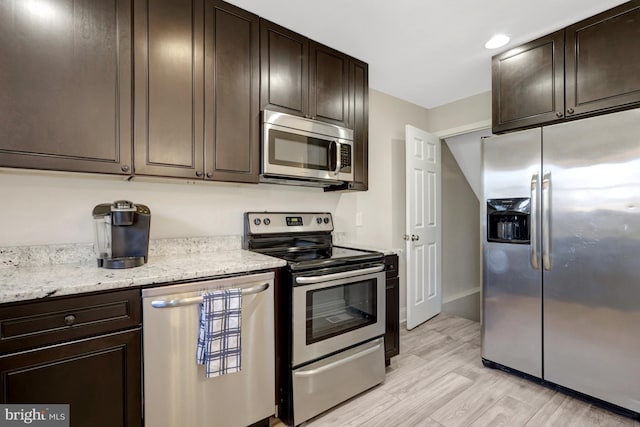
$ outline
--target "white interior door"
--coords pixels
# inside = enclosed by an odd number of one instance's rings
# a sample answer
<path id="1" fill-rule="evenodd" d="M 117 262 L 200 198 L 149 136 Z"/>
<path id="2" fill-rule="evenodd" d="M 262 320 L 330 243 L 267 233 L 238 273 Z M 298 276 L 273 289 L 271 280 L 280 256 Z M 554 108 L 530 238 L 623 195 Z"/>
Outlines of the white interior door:
<path id="1" fill-rule="evenodd" d="M 411 329 L 441 312 L 442 297 L 441 292 L 441 193 L 441 151 L 439 138 L 415 127 L 406 124 L 406 223 L 407 303 L 407 328 Z"/>

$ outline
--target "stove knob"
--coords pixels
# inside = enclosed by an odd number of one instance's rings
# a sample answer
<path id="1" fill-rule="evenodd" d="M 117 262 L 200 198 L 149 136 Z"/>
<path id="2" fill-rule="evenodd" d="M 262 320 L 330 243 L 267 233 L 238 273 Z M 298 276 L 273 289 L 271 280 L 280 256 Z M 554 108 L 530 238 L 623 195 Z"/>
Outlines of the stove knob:
<path id="1" fill-rule="evenodd" d="M 328 219 L 330 218 L 326 217 L 324 219 L 324 223 L 327 224 L 328 224 L 330 220 Z"/>
<path id="2" fill-rule="evenodd" d="M 257 226 L 261 224 L 261 220 L 259 218 L 255 218 L 254 220 L 254 224 Z"/>
<path id="3" fill-rule="evenodd" d="M 263 221 L 264 225 L 269 225 L 270 223 L 270 219 L 268 218 L 264 218 Z"/>
<path id="4" fill-rule="evenodd" d="M 316 219 L 317 224 L 320 224 L 318 225 L 322 224 L 322 220 L 323 222 L 322 218 L 319 217 L 317 218 Z"/>

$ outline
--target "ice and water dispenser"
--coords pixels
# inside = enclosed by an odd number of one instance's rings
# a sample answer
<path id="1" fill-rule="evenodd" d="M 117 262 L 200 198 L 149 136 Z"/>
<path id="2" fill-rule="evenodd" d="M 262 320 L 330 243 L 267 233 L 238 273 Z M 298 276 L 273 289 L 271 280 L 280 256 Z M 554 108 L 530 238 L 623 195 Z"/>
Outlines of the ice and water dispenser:
<path id="1" fill-rule="evenodd" d="M 530 244 L 530 198 L 510 198 L 508 199 L 487 199 L 487 240 L 491 242 L 521 244 Z"/>

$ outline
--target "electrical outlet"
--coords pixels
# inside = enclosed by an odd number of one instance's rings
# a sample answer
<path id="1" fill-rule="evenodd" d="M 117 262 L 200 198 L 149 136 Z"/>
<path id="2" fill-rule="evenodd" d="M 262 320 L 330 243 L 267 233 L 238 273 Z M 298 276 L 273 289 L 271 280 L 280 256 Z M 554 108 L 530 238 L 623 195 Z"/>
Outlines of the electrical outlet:
<path id="1" fill-rule="evenodd" d="M 362 212 L 358 212 L 357 211 L 355 220 L 356 226 L 360 227 L 363 226 L 363 217 Z"/>

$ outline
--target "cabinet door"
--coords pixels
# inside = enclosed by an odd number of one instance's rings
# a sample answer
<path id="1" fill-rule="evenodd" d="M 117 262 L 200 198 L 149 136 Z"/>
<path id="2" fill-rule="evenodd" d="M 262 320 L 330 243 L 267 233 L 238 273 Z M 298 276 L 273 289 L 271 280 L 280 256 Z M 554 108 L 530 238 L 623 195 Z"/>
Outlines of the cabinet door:
<path id="1" fill-rule="evenodd" d="M 45 2 L 29 2 L 22 0 L 3 0 L 0 6 L 0 166 L 123 174 L 130 174 L 131 160 L 132 128 L 131 119 L 132 73 L 131 0 L 53 0 Z"/>
<path id="2" fill-rule="evenodd" d="M 492 57 L 492 114 L 493 132 L 497 133 L 513 129 L 529 127 L 561 119 L 564 115 L 564 31 L 562 30 Z"/>
<path id="3" fill-rule="evenodd" d="M 368 64 L 351 58 L 350 65 L 350 106 L 349 127 L 353 129 L 354 133 L 354 182 L 349 183 L 348 189 L 366 191 L 368 187 L 368 92 Z"/>
<path id="4" fill-rule="evenodd" d="M 315 42 L 311 41 L 309 49 L 310 56 L 309 65 L 309 115 L 315 119 L 342 126 L 347 126 L 349 117 L 348 105 L 349 97 L 349 56 Z"/>
<path id="5" fill-rule="evenodd" d="M 347 127 L 353 129 L 354 145 L 353 163 L 354 177 L 354 181 L 338 186 L 327 187 L 324 191 L 334 191 L 347 190 L 366 191 L 368 188 L 368 64 L 350 57 L 349 64 L 349 113 Z"/>
<path id="6" fill-rule="evenodd" d="M 260 23 L 261 39 L 261 93 L 260 98 L 261 109 L 265 109 L 303 116 L 308 116 L 308 60 L 309 44 L 307 38 L 261 18 Z"/>
<path id="7" fill-rule="evenodd" d="M 135 77 L 136 91 L 135 174 L 197 178 L 204 177 L 203 102 L 203 0 L 135 0 Z"/>
<path id="8" fill-rule="evenodd" d="M 3 404 L 19 403 L 24 404 L 70 404 L 70 426 L 75 427 L 125 427 L 141 426 L 141 370 L 140 329 L 103 336 L 91 339 L 67 343 L 1 357 L 0 379 L 1 377 L 0 400 Z"/>
<path id="9" fill-rule="evenodd" d="M 576 115 L 610 109 L 630 107 L 640 102 L 640 1 L 635 0 L 575 24 L 566 29 L 566 92 L 567 116 Z"/>
<path id="10" fill-rule="evenodd" d="M 206 178 L 215 180 L 249 182 L 259 182 L 260 139 L 259 91 L 259 17 L 220 0 L 206 0 L 205 7 L 205 99 Z"/>
<path id="11" fill-rule="evenodd" d="M 385 341 L 385 360 L 389 361 L 391 357 L 395 356 L 399 354 L 399 337 L 400 333 L 399 326 L 399 277 L 386 279 L 386 318 Z"/>

